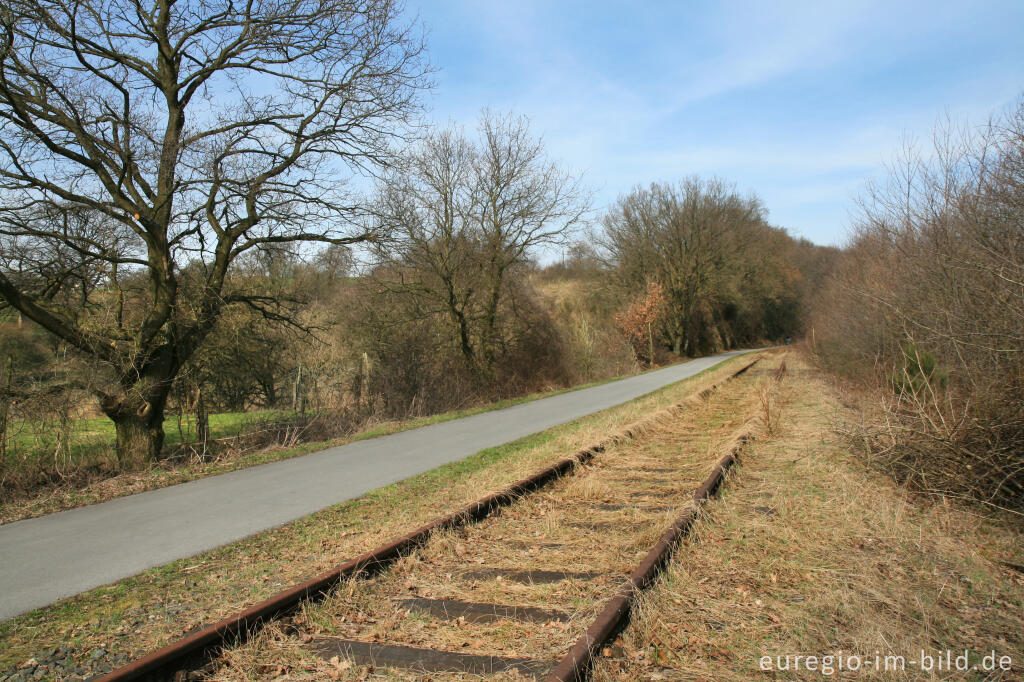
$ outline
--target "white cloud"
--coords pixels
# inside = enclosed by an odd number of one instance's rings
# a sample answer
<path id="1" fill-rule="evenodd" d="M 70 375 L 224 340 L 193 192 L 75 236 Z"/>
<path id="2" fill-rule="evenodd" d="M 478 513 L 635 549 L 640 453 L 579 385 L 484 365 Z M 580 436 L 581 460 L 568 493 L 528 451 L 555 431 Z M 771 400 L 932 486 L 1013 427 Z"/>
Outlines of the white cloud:
<path id="1" fill-rule="evenodd" d="M 465 2 L 443 7 L 424 5 L 424 18 L 459 27 L 461 33 L 446 35 L 450 72 L 434 97 L 435 118 L 471 124 L 482 106 L 527 114 L 555 157 L 585 172 L 605 200 L 640 183 L 698 173 L 757 183 L 775 218 L 816 221 L 798 229 L 817 230 L 821 223 L 839 223 L 859 181 L 883 166 L 905 133 L 927 135 L 943 107 L 976 121 L 1013 96 L 1021 85 L 1021 59 L 997 71 L 944 74 L 945 63 L 958 64 L 970 56 L 956 53 L 914 66 L 935 85 L 915 82 L 916 73 L 903 72 L 921 51 L 974 36 L 971 31 L 1000 30 L 1007 14 L 1021 16 L 1012 4 L 839 2 L 801 3 L 640 4 L 626 11 L 619 5 L 519 2 Z M 819 119 L 797 110 L 803 103 L 769 102 L 777 110 L 759 110 L 756 105 L 774 88 L 816 88 L 821 83 L 824 113 Z M 900 75 L 906 82 L 905 89 L 880 102 L 870 78 Z M 716 110 L 747 129 L 739 131 L 715 122 Z"/>

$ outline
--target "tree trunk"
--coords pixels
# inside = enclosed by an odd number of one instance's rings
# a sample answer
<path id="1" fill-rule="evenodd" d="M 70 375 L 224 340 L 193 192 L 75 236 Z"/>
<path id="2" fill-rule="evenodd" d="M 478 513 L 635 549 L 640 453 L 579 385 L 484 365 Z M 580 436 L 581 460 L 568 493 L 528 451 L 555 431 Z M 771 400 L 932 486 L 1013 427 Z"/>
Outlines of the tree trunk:
<path id="1" fill-rule="evenodd" d="M 122 471 L 138 470 L 156 461 L 159 457 L 163 446 L 164 436 L 162 425 L 163 419 L 161 414 L 160 420 L 154 420 L 146 416 L 140 418 L 133 415 L 125 415 L 118 418 L 114 418 L 116 430 L 116 446 L 119 465 Z"/>
<path id="2" fill-rule="evenodd" d="M 101 400 L 101 407 L 115 424 L 117 458 L 122 471 L 138 470 L 160 459 L 164 440 L 163 424 L 168 394 L 167 390 L 150 391 L 146 399 L 141 398 L 134 392 L 128 395 L 108 396 Z"/>
<path id="3" fill-rule="evenodd" d="M 209 421 L 209 414 L 207 410 L 201 386 L 196 386 L 196 393 L 195 411 L 196 425 L 196 434 L 197 442 L 202 443 L 204 452 L 210 436 Z"/>
<path id="4" fill-rule="evenodd" d="M 467 319 L 461 311 L 455 314 L 457 326 L 459 331 L 460 346 L 463 356 L 470 367 L 476 367 L 476 359 L 475 352 L 472 346 Z"/>
<path id="5" fill-rule="evenodd" d="M 496 357 L 494 347 L 498 321 L 498 311 L 501 299 L 505 266 L 495 266 L 492 261 L 491 287 L 485 313 L 484 328 L 481 337 L 481 345 L 484 356 L 487 381 L 493 381 L 495 370 Z"/>
<path id="6" fill-rule="evenodd" d="M 13 373 L 13 356 L 8 356 L 6 365 L 6 386 L 0 404 L 0 470 L 6 462 L 7 450 L 7 435 L 9 414 L 12 397 Z"/>

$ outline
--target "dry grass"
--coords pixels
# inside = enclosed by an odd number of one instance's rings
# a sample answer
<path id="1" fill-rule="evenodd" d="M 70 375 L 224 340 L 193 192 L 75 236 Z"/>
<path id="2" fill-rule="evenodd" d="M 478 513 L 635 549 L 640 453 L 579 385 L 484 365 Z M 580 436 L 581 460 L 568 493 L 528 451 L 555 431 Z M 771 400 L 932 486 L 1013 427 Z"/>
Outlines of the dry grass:
<path id="1" fill-rule="evenodd" d="M 872 473 L 845 450 L 830 426 L 843 411 L 820 378 L 807 372 L 808 364 L 790 354 L 787 362 L 795 369 L 782 383 L 779 401 L 786 417 L 774 440 L 759 440 L 749 446 L 741 468 L 731 476 L 721 500 L 709 505 L 710 516 L 698 525 L 691 545 L 680 551 L 661 581 L 640 600 L 637 619 L 624 634 L 616 657 L 602 659 L 594 677 L 600 682 L 615 680 L 690 680 L 811 679 L 823 677 L 821 671 L 761 671 L 761 656 L 853 654 L 867 657 L 893 655 L 905 656 L 905 671 L 835 672 L 840 679 L 1024 679 L 1024 577 L 1000 563 L 1024 564 L 1024 542 L 1006 519 L 986 518 L 948 503 L 931 504 L 907 494 L 885 477 Z M 921 652 L 969 649 L 972 666 L 991 651 L 1013 658 L 1014 671 L 994 674 L 920 671 Z"/>
<path id="2" fill-rule="evenodd" d="M 777 435 L 782 417 L 778 394 L 778 386 L 783 378 L 786 367 L 784 358 L 776 373 L 762 380 L 756 390 L 760 407 L 759 420 L 761 428 L 765 436 L 770 437 Z"/>
<path id="3" fill-rule="evenodd" d="M 740 430 L 747 430 L 758 409 L 753 378 L 727 383 L 707 401 L 688 401 L 685 407 L 664 409 L 641 423 L 625 429 L 634 435 L 601 453 L 590 465 L 476 525 L 437 535 L 417 552 L 400 560 L 391 570 L 371 581 L 350 581 L 322 603 L 308 606 L 289 624 L 290 634 L 273 631 L 232 652 L 212 679 L 228 681 L 286 675 L 290 679 L 365 679 L 369 676 L 403 680 L 424 679 L 422 674 L 397 670 L 372 670 L 345 660 L 323 661 L 304 646 L 314 637 L 328 636 L 475 654 L 557 660 L 590 623 L 605 600 L 620 589 L 625 578 L 669 524 L 690 502 L 690 496 Z M 506 619 L 488 623 L 440 620 L 402 608 L 393 601 L 404 596 L 535 607 L 565 611 L 569 619 L 538 624 Z M 522 584 L 499 577 L 479 578 L 465 576 L 467 568 L 521 569 L 525 568 L 602 573 L 602 579 L 572 579 L 550 584 Z M 480 679 L 471 675 L 448 673 L 429 675 L 432 680 Z M 594 529 L 585 528 L 586 523 L 608 524 Z M 516 679 L 514 673 L 490 679 Z"/>
<path id="4" fill-rule="evenodd" d="M 102 646 L 108 653 L 100 662 L 144 654 L 174 639 L 189 629 L 215 620 L 276 593 L 287 586 L 336 565 L 428 521 L 521 478 L 650 414 L 726 377 L 750 358 L 735 358 L 703 374 L 631 402 L 499 448 L 495 448 L 325 510 L 299 521 L 206 553 L 157 568 L 106 587 L 102 587 L 0 624 L 0 671 L 7 670 L 42 652 L 65 643 L 74 648 L 74 660 L 89 661 L 89 655 Z"/>

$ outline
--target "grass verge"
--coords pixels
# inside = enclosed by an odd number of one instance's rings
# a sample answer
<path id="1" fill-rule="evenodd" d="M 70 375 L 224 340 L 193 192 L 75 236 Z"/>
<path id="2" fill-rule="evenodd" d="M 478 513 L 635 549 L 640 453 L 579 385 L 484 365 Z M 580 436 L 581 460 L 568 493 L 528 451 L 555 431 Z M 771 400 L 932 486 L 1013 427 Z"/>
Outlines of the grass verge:
<path id="1" fill-rule="evenodd" d="M 0 624 L 0 670 L 12 670 L 34 659 L 37 668 L 49 657 L 62 670 L 98 672 L 164 644 L 192 628 L 214 620 L 271 595 L 294 582 L 327 569 L 431 519 L 507 485 L 637 419 L 721 379 L 749 360 L 749 356 L 728 360 L 696 376 L 624 404 L 444 466 L 327 509 L 296 522 L 197 556 L 159 567 Z"/>

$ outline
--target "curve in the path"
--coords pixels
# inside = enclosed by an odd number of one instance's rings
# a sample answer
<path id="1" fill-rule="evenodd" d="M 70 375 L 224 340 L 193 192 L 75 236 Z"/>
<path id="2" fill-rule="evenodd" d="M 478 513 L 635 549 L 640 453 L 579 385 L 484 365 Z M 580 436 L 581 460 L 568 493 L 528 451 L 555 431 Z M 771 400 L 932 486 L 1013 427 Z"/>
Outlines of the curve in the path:
<path id="1" fill-rule="evenodd" d="M 459 459 L 630 400 L 696 374 L 744 351 L 697 359 L 633 377 L 454 420 L 363 441 L 59 513 L 0 526 L 0 621 L 27 611 L 183 557 L 190 556 L 303 517 L 324 508 Z"/>

